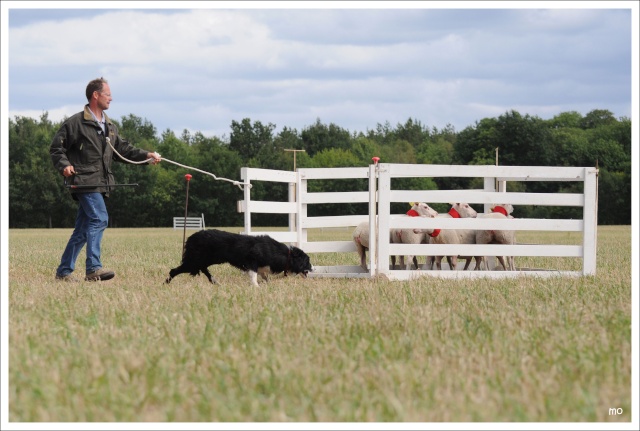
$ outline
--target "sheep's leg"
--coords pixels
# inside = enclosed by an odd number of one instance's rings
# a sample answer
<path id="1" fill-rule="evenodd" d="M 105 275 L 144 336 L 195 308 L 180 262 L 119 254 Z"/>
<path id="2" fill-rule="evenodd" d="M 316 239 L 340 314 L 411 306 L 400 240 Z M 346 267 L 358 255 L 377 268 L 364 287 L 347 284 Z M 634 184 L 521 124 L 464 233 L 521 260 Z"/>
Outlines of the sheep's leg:
<path id="1" fill-rule="evenodd" d="M 416 256 L 414 255 L 408 255 L 407 258 L 406 269 L 408 270 L 415 269 L 413 270 L 417 270 L 419 269 L 418 260 Z M 413 269 L 411 266 L 412 262 L 413 264 Z"/>
<path id="2" fill-rule="evenodd" d="M 487 256 L 484 256 L 480 258 L 481 263 L 480 261 L 481 270 L 487 270 L 488 272 L 489 268 L 490 270 Z"/>
<path id="3" fill-rule="evenodd" d="M 474 257 L 475 261 L 475 266 L 474 270 L 481 270 L 482 268 L 483 259 L 482 256 L 476 256 Z"/>
<path id="4" fill-rule="evenodd" d="M 441 262 L 443 258 L 443 256 L 435 256 L 435 263 L 437 270 L 441 270 Z"/>
<path id="5" fill-rule="evenodd" d="M 433 270 L 436 263 L 436 257 L 434 256 L 429 256 L 428 259 L 428 264 L 427 262 L 428 268 L 429 270 Z"/>
<path id="6" fill-rule="evenodd" d="M 516 270 L 515 263 L 515 257 L 513 256 L 509 256 L 509 265 L 511 269 L 511 270 L 515 271 Z M 515 234 L 514 234 L 511 240 L 511 245 L 515 245 L 516 243 L 515 238 Z"/>
<path id="7" fill-rule="evenodd" d="M 457 256 L 447 256 L 446 258 L 450 268 L 450 270 L 455 270 L 457 266 Z"/>
<path id="8" fill-rule="evenodd" d="M 361 243 L 356 243 L 357 251 L 358 254 L 360 258 L 360 265 L 365 271 L 369 268 L 367 268 L 366 259 L 366 252 L 365 247 L 360 244 Z"/>
<path id="9" fill-rule="evenodd" d="M 468 256 L 463 258 L 464 260 L 465 258 L 465 265 L 463 270 L 467 271 L 473 258 Z"/>
<path id="10" fill-rule="evenodd" d="M 504 271 L 507 271 L 507 267 L 505 263 L 504 257 L 502 256 L 497 256 L 497 258 L 501 265 Z"/>
<path id="11" fill-rule="evenodd" d="M 406 266 L 405 269 L 408 270 L 415 269 L 415 270 L 419 269 L 418 260 L 417 262 L 417 257 L 412 255 L 408 255 L 410 256 L 407 256 Z M 411 265 L 413 262 L 414 267 L 412 269 Z"/>

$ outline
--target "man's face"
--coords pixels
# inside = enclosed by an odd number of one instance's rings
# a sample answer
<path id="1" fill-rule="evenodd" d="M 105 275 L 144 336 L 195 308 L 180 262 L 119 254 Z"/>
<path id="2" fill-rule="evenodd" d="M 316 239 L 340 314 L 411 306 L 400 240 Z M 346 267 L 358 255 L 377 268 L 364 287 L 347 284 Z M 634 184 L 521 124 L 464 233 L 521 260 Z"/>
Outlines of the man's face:
<path id="1" fill-rule="evenodd" d="M 110 103 L 112 100 L 111 93 L 109 85 L 105 83 L 103 86 L 102 91 L 98 92 L 97 93 L 98 98 L 97 99 L 97 104 L 99 108 L 103 110 L 107 110 L 109 107 Z"/>

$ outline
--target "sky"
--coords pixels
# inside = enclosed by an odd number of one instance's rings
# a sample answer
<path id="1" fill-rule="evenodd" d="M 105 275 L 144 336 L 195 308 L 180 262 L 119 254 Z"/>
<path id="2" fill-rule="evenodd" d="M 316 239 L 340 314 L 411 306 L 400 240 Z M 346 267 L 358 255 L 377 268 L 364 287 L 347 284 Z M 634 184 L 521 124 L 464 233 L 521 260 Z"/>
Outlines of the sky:
<path id="1" fill-rule="evenodd" d="M 300 131 L 316 123 L 334 124 L 355 133 L 375 129 L 379 124 L 401 125 L 411 118 L 431 129 L 453 126 L 458 132 L 487 117 L 494 118 L 512 110 L 546 119 L 563 112 L 576 111 L 584 115 L 595 109 L 607 109 L 617 117 L 632 117 L 632 17 L 635 13 L 630 2 L 542 2 L 500 2 L 499 8 L 470 9 L 466 2 L 446 2 L 434 8 L 429 2 L 342 2 L 351 8 L 339 8 L 325 2 L 226 2 L 222 8 L 206 2 L 164 2 L 150 2 L 151 7 L 145 2 L 65 2 L 24 4 L 4 1 L 8 6 L 8 93 L 8 115 L 38 118 L 46 112 L 50 120 L 59 121 L 81 110 L 86 101 L 85 88 L 89 80 L 102 76 L 109 81 L 113 100 L 107 114 L 116 119 L 132 114 L 152 122 L 159 134 L 169 129 L 179 135 L 185 130 L 228 139 L 232 122 L 246 119 L 274 125 L 276 134 L 285 127 Z"/>

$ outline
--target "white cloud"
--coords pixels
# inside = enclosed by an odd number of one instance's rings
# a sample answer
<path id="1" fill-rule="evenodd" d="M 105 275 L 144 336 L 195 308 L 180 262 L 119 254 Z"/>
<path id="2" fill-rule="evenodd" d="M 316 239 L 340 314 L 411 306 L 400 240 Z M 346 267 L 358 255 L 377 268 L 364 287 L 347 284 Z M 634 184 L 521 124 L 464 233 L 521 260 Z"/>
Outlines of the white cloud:
<path id="1" fill-rule="evenodd" d="M 11 111 L 11 118 L 19 117 L 23 117 L 39 119 L 46 113 L 48 119 L 53 122 L 58 122 L 80 111 L 81 107 L 74 105 L 69 105 L 46 110 L 44 109 L 40 110 L 34 109 L 21 110 Z"/>
<path id="2" fill-rule="evenodd" d="M 530 109 L 530 115 L 548 115 L 552 110 L 608 109 L 618 116 L 630 116 L 631 27 L 629 10 L 597 9 L 397 9 L 373 10 L 353 9 L 284 9 L 239 8 L 235 9 L 154 10 L 113 9 L 65 18 L 53 13 L 51 20 L 36 19 L 10 28 L 10 114 L 48 111 L 50 117 L 77 112 L 84 103 L 84 87 L 89 80 L 102 75 L 109 80 L 114 98 L 110 113 L 114 118 L 131 113 L 149 120 L 158 129 L 228 132 L 231 121 L 245 118 L 300 129 L 320 119 L 354 131 L 364 131 L 388 120 L 392 125 L 412 117 L 439 128 L 451 123 L 459 130 L 485 117 L 500 115 L 509 109 Z"/>

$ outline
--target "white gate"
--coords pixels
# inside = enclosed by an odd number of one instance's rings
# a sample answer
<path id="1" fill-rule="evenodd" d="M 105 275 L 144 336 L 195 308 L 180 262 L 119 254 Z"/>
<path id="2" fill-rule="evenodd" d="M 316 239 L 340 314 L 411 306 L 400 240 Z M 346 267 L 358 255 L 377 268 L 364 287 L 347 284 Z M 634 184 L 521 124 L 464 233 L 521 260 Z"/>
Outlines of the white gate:
<path id="1" fill-rule="evenodd" d="M 582 245 L 541 244 L 489 245 L 467 244 L 448 245 L 428 244 L 389 244 L 389 235 L 375 236 L 376 229 L 370 229 L 370 251 L 368 255 L 368 272 L 357 266 L 315 266 L 314 277 L 384 277 L 395 281 L 422 276 L 453 277 L 504 277 L 521 275 L 524 271 L 461 271 L 393 270 L 388 265 L 390 255 L 406 255 L 427 256 L 442 255 L 575 257 L 582 259 L 582 271 L 527 270 L 526 274 L 543 276 L 556 275 L 596 275 L 597 207 L 597 169 L 592 167 L 475 166 L 394 164 L 381 163 L 371 165 L 367 168 L 328 168 L 300 169 L 296 172 L 242 168 L 243 181 L 276 181 L 290 183 L 289 202 L 266 202 L 250 201 L 250 187 L 245 187 L 245 200 L 239 202 L 238 210 L 245 212 L 245 234 L 267 233 L 280 241 L 295 244 L 307 253 L 344 252 L 356 252 L 354 241 L 308 241 L 308 229 L 354 227 L 365 219 L 380 232 L 387 232 L 392 228 L 438 228 L 501 229 L 520 231 L 549 231 L 582 232 Z M 429 219 L 390 214 L 390 203 L 412 201 L 432 203 L 464 202 L 484 205 L 486 213 L 492 204 L 583 207 L 583 218 L 578 220 L 564 219 Z M 409 177 L 450 177 L 483 178 L 484 188 L 476 190 L 392 190 L 391 179 Z M 509 181 L 549 181 L 580 182 L 584 184 L 582 193 L 528 193 L 506 192 Z M 368 178 L 368 191 L 308 193 L 308 182 L 315 180 L 336 180 L 348 178 Z M 316 217 L 307 217 L 307 206 L 325 203 L 368 203 L 368 213 L 360 215 Z M 291 215 L 288 232 L 254 232 L 251 228 L 251 213 L 286 213 Z"/>

